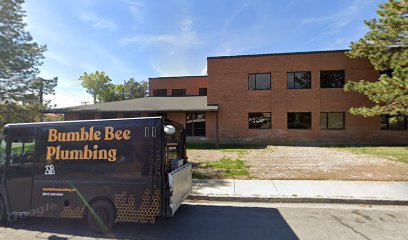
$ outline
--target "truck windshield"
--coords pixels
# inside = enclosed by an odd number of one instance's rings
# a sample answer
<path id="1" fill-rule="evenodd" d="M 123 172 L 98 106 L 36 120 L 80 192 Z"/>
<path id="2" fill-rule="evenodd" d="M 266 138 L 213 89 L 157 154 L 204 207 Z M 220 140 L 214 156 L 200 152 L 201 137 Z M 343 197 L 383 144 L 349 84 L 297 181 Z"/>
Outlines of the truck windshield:
<path id="1" fill-rule="evenodd" d="M 0 164 L 4 163 L 5 159 L 5 153 L 6 145 L 6 141 L 4 139 L 0 138 Z"/>

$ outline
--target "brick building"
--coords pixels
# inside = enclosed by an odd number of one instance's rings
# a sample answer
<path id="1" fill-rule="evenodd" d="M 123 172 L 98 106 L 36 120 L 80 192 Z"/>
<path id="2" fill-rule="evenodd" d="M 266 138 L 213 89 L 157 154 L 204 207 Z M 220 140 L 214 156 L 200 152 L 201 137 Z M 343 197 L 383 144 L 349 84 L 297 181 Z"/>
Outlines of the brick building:
<path id="1" fill-rule="evenodd" d="M 347 111 L 352 107 L 373 105 L 366 97 L 358 93 L 344 92 L 343 87 L 344 83 L 350 80 L 362 80 L 377 81 L 379 74 L 366 59 L 351 59 L 345 55 L 345 50 L 325 51 L 211 57 L 207 58 L 208 76 L 161 77 L 149 79 L 149 97 L 137 99 L 75 107 L 59 109 L 55 112 L 65 113 L 65 120 L 82 119 L 128 117 L 164 115 L 173 120 L 183 123 L 186 127 L 190 142 L 253 143 L 402 143 L 408 143 L 407 119 L 395 125 L 387 124 L 387 116 L 367 118 L 352 115 Z"/>

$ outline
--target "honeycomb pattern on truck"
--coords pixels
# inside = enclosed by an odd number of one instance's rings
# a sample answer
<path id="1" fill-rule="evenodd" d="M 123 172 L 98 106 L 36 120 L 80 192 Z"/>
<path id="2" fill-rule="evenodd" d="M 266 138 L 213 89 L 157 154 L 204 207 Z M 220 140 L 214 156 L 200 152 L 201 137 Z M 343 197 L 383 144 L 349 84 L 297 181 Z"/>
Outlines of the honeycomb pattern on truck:
<path id="1" fill-rule="evenodd" d="M 133 222 L 148 223 L 146 222 L 155 223 L 155 217 L 158 216 L 160 204 L 159 205 L 160 195 L 160 191 L 156 190 L 153 195 L 149 189 L 147 189 L 142 196 L 142 201 L 140 206 L 137 210 L 136 205 L 136 199 L 132 194 L 128 196 L 126 190 L 119 194 L 115 194 L 114 204 L 117 210 L 117 215 L 116 222 Z"/>
<path id="2" fill-rule="evenodd" d="M 83 218 L 85 210 L 85 208 L 83 207 L 64 207 L 61 213 L 61 217 L 64 218 L 68 218 L 79 219 Z"/>

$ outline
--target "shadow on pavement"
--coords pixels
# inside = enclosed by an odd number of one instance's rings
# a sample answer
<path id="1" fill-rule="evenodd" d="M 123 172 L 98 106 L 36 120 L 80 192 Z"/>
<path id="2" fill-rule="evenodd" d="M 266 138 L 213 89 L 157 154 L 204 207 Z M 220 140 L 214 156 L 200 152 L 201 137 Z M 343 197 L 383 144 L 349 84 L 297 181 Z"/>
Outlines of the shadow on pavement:
<path id="1" fill-rule="evenodd" d="M 68 239 L 73 236 L 100 238 L 153 239 L 219 239 L 246 239 L 298 239 L 296 235 L 277 209 L 271 208 L 238 207 L 222 206 L 190 205 L 183 205 L 179 210 L 174 217 L 157 219 L 156 224 L 117 224 L 113 233 L 106 235 L 95 234 L 88 229 L 84 221 L 61 219 L 48 219 L 32 218 L 6 223 L 4 227 L 40 232 L 41 238 L 50 239 Z"/>

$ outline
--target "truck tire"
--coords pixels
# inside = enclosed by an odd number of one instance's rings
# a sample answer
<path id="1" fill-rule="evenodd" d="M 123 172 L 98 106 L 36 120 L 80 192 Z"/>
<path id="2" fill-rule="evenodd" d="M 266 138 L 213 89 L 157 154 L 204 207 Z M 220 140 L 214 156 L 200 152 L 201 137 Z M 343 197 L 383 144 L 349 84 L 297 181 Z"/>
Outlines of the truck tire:
<path id="1" fill-rule="evenodd" d="M 105 200 L 99 200 L 93 203 L 92 203 L 91 207 L 92 208 L 87 211 L 87 219 L 89 228 L 93 231 L 99 233 L 104 233 L 109 232 L 113 229 L 115 218 L 115 210 L 113 206 L 109 201 Z"/>

